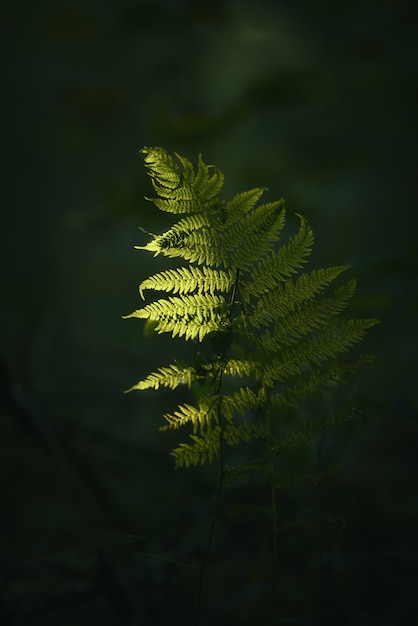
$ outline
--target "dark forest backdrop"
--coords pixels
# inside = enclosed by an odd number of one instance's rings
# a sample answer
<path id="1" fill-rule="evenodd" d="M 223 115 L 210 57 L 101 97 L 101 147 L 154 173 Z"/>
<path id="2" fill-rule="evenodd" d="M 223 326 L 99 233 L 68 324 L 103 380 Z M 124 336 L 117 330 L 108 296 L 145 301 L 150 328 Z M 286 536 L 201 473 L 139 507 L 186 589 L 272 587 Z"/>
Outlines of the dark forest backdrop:
<path id="1" fill-rule="evenodd" d="M 194 159 L 199 152 L 226 173 L 225 198 L 253 186 L 268 186 L 268 200 L 284 197 L 291 217 L 296 211 L 306 216 L 316 235 L 315 264 L 351 264 L 358 281 L 357 313 L 380 318 L 380 326 L 371 331 L 362 349 L 377 354 L 376 364 L 357 375 L 345 392 L 365 418 L 326 443 L 346 467 L 346 486 L 333 491 L 326 506 L 346 516 L 347 528 L 336 536 L 335 529 L 323 529 L 320 547 L 315 534 L 282 539 L 286 575 L 283 623 L 391 625 L 407 624 L 418 583 L 417 401 L 416 390 L 417 249 L 416 240 L 417 43 L 416 24 L 406 2 L 363 0 L 286 1 L 96 0 L 10 3 L 2 10 L 2 114 L 1 341 L 2 376 L 1 391 L 2 609 L 9 624 L 140 623 L 188 624 L 194 581 L 160 562 L 140 558 L 123 537 L 139 534 L 142 550 L 190 561 L 205 532 L 212 486 L 210 472 L 173 472 L 169 436 L 158 432 L 162 414 L 180 399 L 169 393 L 123 395 L 123 391 L 170 358 L 168 353 L 182 349 L 164 337 L 147 338 L 141 322 L 120 319 L 139 305 L 136 285 L 164 263 L 132 248 L 145 241 L 138 225 L 155 232 L 172 223 L 142 198 L 151 191 L 138 151 L 143 145 L 160 145 Z M 208 592 L 208 621 L 250 623 L 258 593 L 244 575 L 227 594 L 213 580 Z M 225 526 L 218 550 L 245 561 L 249 528 L 238 538 Z M 218 558 L 218 581 L 239 576 Z"/>

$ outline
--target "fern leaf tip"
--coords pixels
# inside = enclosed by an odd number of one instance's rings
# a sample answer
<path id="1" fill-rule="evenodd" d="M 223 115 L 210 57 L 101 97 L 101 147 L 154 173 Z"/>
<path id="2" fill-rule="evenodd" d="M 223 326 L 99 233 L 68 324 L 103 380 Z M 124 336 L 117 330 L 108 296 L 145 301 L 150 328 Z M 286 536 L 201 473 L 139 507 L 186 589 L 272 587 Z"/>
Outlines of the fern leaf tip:
<path id="1" fill-rule="evenodd" d="M 135 317 L 135 316 L 134 312 L 131 313 L 126 315 L 122 315 L 121 318 L 122 319 L 129 319 Z"/>

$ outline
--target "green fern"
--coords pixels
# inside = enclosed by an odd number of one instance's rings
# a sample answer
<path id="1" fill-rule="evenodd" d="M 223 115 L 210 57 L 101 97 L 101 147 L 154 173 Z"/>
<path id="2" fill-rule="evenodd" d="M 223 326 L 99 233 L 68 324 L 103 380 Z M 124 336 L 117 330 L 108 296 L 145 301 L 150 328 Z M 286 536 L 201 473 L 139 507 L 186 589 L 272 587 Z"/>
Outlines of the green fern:
<path id="1" fill-rule="evenodd" d="M 277 493 L 284 484 L 293 484 L 298 480 L 318 481 L 340 470 L 332 465 L 328 470 L 284 477 L 277 462 L 283 453 L 320 437 L 324 430 L 355 419 L 355 411 L 344 411 L 331 417 L 316 418 L 302 424 L 296 421 L 290 430 L 284 427 L 282 417 L 323 393 L 372 358 L 368 356 L 350 362 L 340 357 L 360 341 L 377 320 L 340 318 L 355 293 L 355 280 L 335 284 L 348 269 L 345 265 L 304 271 L 314 243 L 313 231 L 301 215 L 298 233 L 281 246 L 276 247 L 285 225 L 284 201 L 258 204 L 265 190 L 258 188 L 242 192 L 226 203 L 219 195 L 225 178 L 216 167 L 206 165 L 199 155 L 196 168 L 183 156 L 168 154 L 163 148 L 145 148 L 141 151 L 156 194 L 152 201 L 158 209 L 178 216 L 178 221 L 164 233 L 157 235 L 138 249 L 182 260 L 183 264 L 148 277 L 138 286 L 141 299 L 149 290 L 167 295 L 150 302 L 127 316 L 142 319 L 154 325 L 156 333 L 166 333 L 201 343 L 198 362 L 176 362 L 160 367 L 128 390 L 188 387 L 196 396 L 165 415 L 162 430 L 186 429 L 189 437 L 172 451 L 176 467 L 189 467 L 219 460 L 219 482 L 205 559 L 199 569 L 198 616 L 203 575 L 215 524 L 221 490 L 235 480 L 246 480 L 251 475 L 262 476 L 270 488 L 270 503 L 266 505 L 244 505 L 247 514 L 269 518 L 272 530 L 272 556 L 267 559 L 271 573 L 277 562 L 277 532 L 281 530 L 319 521 L 340 522 L 340 518 L 323 512 L 309 519 L 278 520 Z M 227 452 L 239 448 L 243 457 L 253 444 L 259 453 L 256 459 L 229 465 L 226 461 Z"/>
<path id="2" fill-rule="evenodd" d="M 208 340 L 213 352 L 198 371 L 189 365 L 174 363 L 160 369 L 132 387 L 139 390 L 164 386 L 174 389 L 183 384 L 192 387 L 206 377 L 211 381 L 213 393 L 221 376 L 242 379 L 235 393 L 211 395 L 210 402 L 200 399 L 198 405 L 184 405 L 171 415 L 166 415 L 167 428 L 177 428 L 190 424 L 194 431 L 200 430 L 200 436 L 192 435 L 190 441 L 173 451 L 177 466 L 188 466 L 212 460 L 221 448 L 213 442 L 220 436 L 223 443 L 234 446 L 250 438 L 247 419 L 259 408 L 272 411 L 276 420 L 279 408 L 295 407 L 321 391 L 332 378 L 331 369 L 337 367 L 334 358 L 361 340 L 367 330 L 377 322 L 373 319 L 340 321 L 338 315 L 346 308 L 354 294 L 355 281 L 351 279 L 329 292 L 325 290 L 349 267 L 339 266 L 301 272 L 312 250 L 314 234 L 301 215 L 299 233 L 278 249 L 273 249 L 285 224 L 284 200 L 258 205 L 264 190 L 259 187 L 239 194 L 226 203 L 218 197 L 225 177 L 215 166 L 206 166 L 200 155 L 196 169 L 185 157 L 171 156 L 161 148 L 145 148 L 142 152 L 157 197 L 152 200 L 159 209 L 182 217 L 168 230 L 137 249 L 184 259 L 186 265 L 160 272 L 144 280 L 139 287 L 141 298 L 148 289 L 173 294 L 148 304 L 125 317 L 134 317 L 155 322 L 155 331 L 202 342 Z M 352 367 L 338 364 L 339 378 Z M 248 387 L 249 378 L 254 386 Z"/>

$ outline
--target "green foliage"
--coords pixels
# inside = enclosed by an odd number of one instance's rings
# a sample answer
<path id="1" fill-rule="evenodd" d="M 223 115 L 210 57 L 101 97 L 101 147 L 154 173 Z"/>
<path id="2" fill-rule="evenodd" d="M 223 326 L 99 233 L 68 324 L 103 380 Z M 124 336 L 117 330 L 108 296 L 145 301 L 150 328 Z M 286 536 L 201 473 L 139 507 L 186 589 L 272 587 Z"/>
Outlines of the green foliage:
<path id="1" fill-rule="evenodd" d="M 347 265 L 303 271 L 314 242 L 312 230 L 301 215 L 298 233 L 278 249 L 274 249 L 285 226 L 284 200 L 258 205 L 264 190 L 259 187 L 239 194 L 227 203 L 218 197 L 225 177 L 216 167 L 206 165 L 199 155 L 196 170 L 189 160 L 176 154 L 174 158 L 161 148 L 145 148 L 142 152 L 156 195 L 151 201 L 160 209 L 180 217 L 167 232 L 153 236 L 150 242 L 137 248 L 172 258 L 179 257 L 185 264 L 150 276 L 138 286 L 141 297 L 149 290 L 171 294 L 151 302 L 129 315 L 152 322 L 156 331 L 204 343 L 207 352 L 199 365 L 176 362 L 159 369 L 131 388 L 139 390 L 163 387 L 175 389 L 181 385 L 193 388 L 207 381 L 207 392 L 194 403 L 181 404 L 172 414 L 165 414 L 166 425 L 161 429 L 190 428 L 189 441 L 181 444 L 172 453 L 178 467 L 202 464 L 221 455 L 224 447 L 235 447 L 260 438 L 274 454 L 284 447 L 312 438 L 323 426 L 322 422 L 283 433 L 280 426 L 280 412 L 298 407 L 356 368 L 356 364 L 338 361 L 338 356 L 360 341 L 368 329 L 377 322 L 373 319 L 340 319 L 339 315 L 348 305 L 355 291 L 355 282 L 352 278 L 330 290 L 330 286 L 347 270 Z"/>
<path id="2" fill-rule="evenodd" d="M 199 621 L 203 579 L 218 514 L 221 492 L 232 483 L 246 484 L 258 479 L 266 488 L 267 501 L 233 503 L 229 514 L 252 517 L 271 527 L 271 554 L 260 558 L 252 574 L 271 588 L 270 623 L 278 623 L 275 596 L 278 558 L 277 533 L 323 523 L 344 527 L 344 520 L 324 509 L 290 518 L 278 512 L 277 500 L 280 491 L 301 482 L 317 485 L 341 472 L 341 465 L 332 464 L 313 472 L 302 468 L 296 473 L 283 466 L 283 456 L 322 436 L 324 431 L 355 419 L 356 411 L 352 409 L 307 420 L 293 419 L 289 429 L 289 416 L 306 403 L 341 381 L 361 364 L 372 358 L 368 356 L 350 362 L 340 356 L 362 339 L 368 329 L 377 322 L 373 319 L 343 319 L 339 316 L 349 304 L 355 292 L 355 280 L 335 284 L 349 267 L 339 266 L 304 271 L 314 240 L 312 230 L 301 215 L 298 233 L 280 247 L 276 245 L 285 226 L 284 200 L 259 205 L 264 189 L 257 188 L 239 194 L 227 203 L 218 196 L 225 178 L 215 166 L 206 166 L 200 155 L 196 168 L 183 156 L 172 157 L 161 148 L 145 148 L 142 152 L 157 197 L 151 199 L 158 208 L 179 217 L 170 229 L 136 248 L 182 260 L 183 264 L 148 277 L 138 286 L 141 299 L 150 290 L 168 295 L 152 301 L 127 316 L 144 319 L 150 329 L 197 343 L 196 358 L 189 362 L 178 361 L 160 368 L 132 387 L 137 390 L 186 387 L 194 398 L 166 415 L 163 430 L 186 429 L 189 437 L 172 451 L 177 467 L 191 467 L 218 460 L 219 480 L 206 550 L 201 564 L 197 566 L 196 625 Z"/>

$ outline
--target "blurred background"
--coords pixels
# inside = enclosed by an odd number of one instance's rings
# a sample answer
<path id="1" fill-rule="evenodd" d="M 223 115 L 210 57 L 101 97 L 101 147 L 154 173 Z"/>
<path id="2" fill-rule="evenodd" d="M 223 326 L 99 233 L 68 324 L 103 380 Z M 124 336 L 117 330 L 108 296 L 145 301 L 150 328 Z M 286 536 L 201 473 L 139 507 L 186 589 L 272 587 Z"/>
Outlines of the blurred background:
<path id="1" fill-rule="evenodd" d="M 159 233 L 172 223 L 143 197 L 153 194 L 139 154 L 140 147 L 160 145 L 194 160 L 198 153 L 225 172 L 224 198 L 254 186 L 268 186 L 267 200 L 285 197 L 291 233 L 298 227 L 294 213 L 303 213 L 316 233 L 315 266 L 350 264 L 358 282 L 355 314 L 380 318 L 361 346 L 378 359 L 355 376 L 343 393 L 362 418 L 322 443 L 330 460 L 344 463 L 344 480 L 307 496 L 301 487 L 282 501 L 295 503 L 293 518 L 312 498 L 347 523 L 342 532 L 329 523 L 281 535 L 281 623 L 393 626 L 408 623 L 418 582 L 417 399 L 415 391 L 418 299 L 416 200 L 417 80 L 418 45 L 411 4 L 392 0 L 248 1 L 137 0 L 23 1 L 2 8 L 3 160 L 1 249 L 1 471 L 2 535 L 1 607 L 7 624 L 82 624 L 193 623 L 194 571 L 143 556 L 143 551 L 186 563 L 200 556 L 208 529 L 215 472 L 211 467 L 195 471 L 174 471 L 169 451 L 179 439 L 158 431 L 163 413 L 185 399 L 181 393 L 122 393 L 152 370 L 179 355 L 183 347 L 165 337 L 146 337 L 142 321 L 120 319 L 140 305 L 137 284 L 166 263 L 134 248 L 147 240 L 138 227 Z M 255 522 L 221 523 L 205 599 L 205 623 L 263 623 L 263 590 L 249 573 L 263 537 Z"/>

